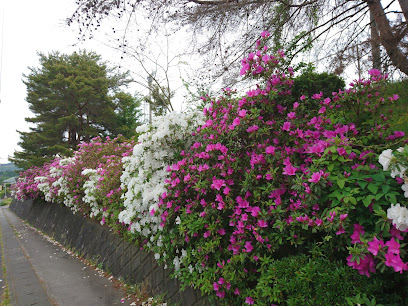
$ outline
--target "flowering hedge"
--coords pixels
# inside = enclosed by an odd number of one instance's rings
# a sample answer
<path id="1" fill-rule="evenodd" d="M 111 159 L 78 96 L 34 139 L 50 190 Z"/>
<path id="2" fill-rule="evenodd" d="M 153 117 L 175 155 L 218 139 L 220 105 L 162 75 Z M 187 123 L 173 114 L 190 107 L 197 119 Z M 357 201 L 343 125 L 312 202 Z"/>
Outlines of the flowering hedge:
<path id="1" fill-rule="evenodd" d="M 392 304 L 407 304 L 407 293 L 403 289 L 408 283 L 404 270 L 408 270 L 404 240 L 408 226 L 407 195 L 408 146 L 401 147 L 406 138 L 403 132 L 389 130 L 386 117 L 381 112 L 382 106 L 397 99 L 396 95 L 384 99 L 381 89 L 387 77 L 372 69 L 369 79 L 353 82 L 348 90 L 333 93 L 332 97 L 325 97 L 320 93 L 294 101 L 291 93 L 294 71 L 281 68 L 285 53 L 270 54 L 263 41 L 269 34 L 264 32 L 253 53 L 242 60 L 241 76 L 258 80 L 258 85 L 242 96 L 227 88 L 219 98 L 203 98 L 209 105 L 202 114 L 174 114 L 156 119 L 152 125 L 139 128 L 140 138 L 130 154 L 132 144 L 112 141 L 83 144 L 73 158 L 56 160 L 40 169 L 35 167 L 23 174 L 15 189 L 18 199 L 44 196 L 47 201 L 60 202 L 112 226 L 133 240 L 141 241 L 144 247 L 155 252 L 156 259 L 173 268 L 183 285 L 190 285 L 226 304 L 264 304 L 314 305 L 359 303 L 361 294 Z M 332 275 L 342 275 L 340 283 Z M 308 105 L 321 105 L 312 111 Z"/>
<path id="2" fill-rule="evenodd" d="M 120 185 L 120 177 L 122 173 L 122 158 L 130 154 L 134 145 L 134 141 L 129 141 L 121 137 L 113 139 L 107 137 L 104 141 L 99 136 L 88 143 L 82 143 L 72 157 L 66 158 L 57 157 L 50 163 L 41 168 L 35 167 L 22 173 L 17 183 L 14 187 L 14 192 L 17 199 L 30 199 L 40 197 L 50 202 L 60 203 L 70 207 L 75 212 L 80 212 L 86 216 L 98 219 L 103 225 L 108 219 L 112 228 L 120 226 L 117 216 L 119 211 L 123 210 L 123 204 L 120 199 L 122 192 Z"/>
<path id="3" fill-rule="evenodd" d="M 143 238 L 148 247 L 159 229 L 162 229 L 162 220 L 155 214 L 160 212 L 158 204 L 159 196 L 166 190 L 165 186 L 167 175 L 166 167 L 172 164 L 178 160 L 182 150 L 189 148 L 193 140 L 193 132 L 202 122 L 202 115 L 199 113 L 190 113 L 184 114 L 172 113 L 164 117 L 155 117 L 151 125 L 143 125 L 137 128 L 137 132 L 141 133 L 138 144 L 134 146 L 132 155 L 128 157 L 124 158 L 124 170 L 121 177 L 122 187 L 126 192 L 123 196 L 125 209 L 120 212 L 119 217 L 120 222 L 129 225 L 129 229 L 132 233 L 136 233 Z"/>

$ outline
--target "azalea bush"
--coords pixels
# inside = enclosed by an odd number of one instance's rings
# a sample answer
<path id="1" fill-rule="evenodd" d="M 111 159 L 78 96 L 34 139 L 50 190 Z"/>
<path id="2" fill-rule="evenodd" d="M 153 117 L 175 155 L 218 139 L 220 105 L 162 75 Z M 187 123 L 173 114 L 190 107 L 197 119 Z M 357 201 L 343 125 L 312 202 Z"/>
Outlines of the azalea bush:
<path id="1" fill-rule="evenodd" d="M 168 176 L 167 167 L 180 159 L 183 150 L 188 149 L 193 142 L 195 129 L 202 124 L 202 113 L 191 112 L 186 114 L 171 113 L 166 116 L 155 117 L 151 125 L 143 125 L 137 128 L 137 132 L 140 133 L 139 139 L 139 143 L 134 146 L 132 155 L 124 158 L 124 170 L 121 177 L 122 189 L 127 191 L 123 194 L 124 208 L 119 214 L 119 221 L 129 226 L 129 230 L 145 243 L 150 246 L 154 236 L 162 226 L 162 220 L 158 215 L 161 211 L 158 205 L 159 197 L 165 190 L 166 179 Z"/>
<path id="2" fill-rule="evenodd" d="M 197 130 L 195 141 L 188 151 L 181 152 L 182 158 L 170 167 L 167 189 L 160 198 L 159 211 L 151 209 L 151 214 L 160 217 L 164 224 L 163 231 L 155 237 L 160 237 L 160 245 L 154 248 L 158 258 L 175 269 L 175 274 L 185 284 L 200 288 L 204 294 L 215 295 L 227 304 L 250 304 L 285 303 L 290 296 L 272 293 L 277 280 L 268 276 L 273 263 L 291 255 L 306 254 L 323 256 L 332 262 L 347 261 L 360 275 L 371 276 L 382 265 L 390 271 L 406 271 L 408 266 L 375 257 L 369 250 L 369 242 L 377 236 L 388 238 L 383 248 L 394 255 L 405 255 L 393 241 L 402 240 L 405 234 L 392 226 L 385 213 L 391 202 L 402 200 L 400 181 L 385 176 L 376 159 L 381 149 L 402 142 L 405 133 L 388 131 L 385 116 L 378 115 L 383 104 L 393 102 L 397 97 L 383 98 L 379 91 L 386 78 L 372 69 L 370 79 L 356 81 L 349 90 L 336 92 L 330 99 L 318 93 L 309 98 L 303 96 L 293 104 L 290 88 L 293 83 L 293 69 L 281 70 L 278 63 L 284 58 L 283 52 L 273 55 L 268 54 L 268 48 L 260 41 L 257 45 L 257 50 L 242 61 L 241 74 L 258 79 L 259 85 L 242 96 L 227 88 L 221 97 L 209 100 L 210 106 L 204 109 L 206 123 Z M 308 98 L 321 105 L 314 113 L 305 106 L 310 104 Z M 358 287 L 350 286 L 357 289 L 349 291 L 349 295 L 357 294 Z"/>
<path id="3" fill-rule="evenodd" d="M 121 139 L 96 140 L 82 144 L 72 158 L 58 158 L 41 168 L 33 168 L 24 173 L 15 188 L 17 199 L 42 197 L 48 201 L 65 204 L 74 210 L 108 225 L 132 241 L 139 241 L 143 247 L 154 252 L 157 260 L 172 268 L 183 286 L 193 286 L 222 304 L 235 305 L 249 304 L 312 305 L 341 304 L 346 301 L 359 303 L 362 296 L 384 303 L 407 304 L 407 261 L 405 237 L 408 230 L 407 189 L 408 147 L 403 145 L 407 140 L 404 132 L 391 130 L 388 125 L 389 115 L 382 112 L 398 99 L 398 95 L 384 96 L 383 90 L 387 77 L 376 70 L 370 70 L 368 79 L 355 80 L 348 89 L 334 91 L 330 97 L 320 93 L 293 96 L 294 71 L 282 64 L 285 58 L 283 50 L 271 55 L 265 43 L 269 33 L 263 32 L 255 50 L 242 60 L 241 76 L 259 83 L 242 95 L 227 87 L 218 98 L 203 97 L 203 103 L 207 104 L 202 113 L 174 114 L 155 118 L 152 124 L 138 127 L 138 144 Z"/>
<path id="4" fill-rule="evenodd" d="M 17 182 L 13 185 L 12 196 L 19 200 L 24 200 L 33 199 L 41 197 L 41 192 L 38 188 L 39 180 L 35 180 L 36 177 L 40 176 L 42 169 L 41 167 L 36 167 L 34 166 L 20 174 Z"/>
<path id="5" fill-rule="evenodd" d="M 121 137 L 112 139 L 108 137 L 104 140 L 98 137 L 87 143 L 81 143 L 72 157 L 67 158 L 57 157 L 51 162 L 46 164 L 42 167 L 34 167 L 20 174 L 20 178 L 14 189 L 17 199 L 25 199 L 41 197 L 47 201 L 66 205 L 76 212 L 80 212 L 103 223 L 109 218 L 112 227 L 119 224 L 117 216 L 119 211 L 123 210 L 123 204 L 120 200 L 122 193 L 120 186 L 120 177 L 122 173 L 122 158 L 130 154 L 134 145 L 133 139 L 129 141 Z"/>

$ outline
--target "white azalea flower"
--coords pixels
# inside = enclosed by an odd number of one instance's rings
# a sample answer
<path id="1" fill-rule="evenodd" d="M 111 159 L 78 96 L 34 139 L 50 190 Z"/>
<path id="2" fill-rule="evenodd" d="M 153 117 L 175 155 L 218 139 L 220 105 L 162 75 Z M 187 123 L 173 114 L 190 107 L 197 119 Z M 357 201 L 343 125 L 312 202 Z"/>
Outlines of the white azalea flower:
<path id="1" fill-rule="evenodd" d="M 191 135 L 196 129 L 200 125 L 204 123 L 203 117 L 202 113 L 189 113 L 187 114 L 171 113 L 167 115 L 154 118 L 151 125 L 144 125 L 137 128 L 137 133 L 142 133 L 139 137 L 139 143 L 134 146 L 133 151 L 133 155 L 123 158 L 124 167 L 124 171 L 121 177 L 121 188 L 127 192 L 123 195 L 124 209 L 119 215 L 119 221 L 127 224 L 131 224 L 130 229 L 132 232 L 136 231 L 142 233 L 146 239 L 150 240 L 150 235 L 154 236 L 158 231 L 164 229 L 161 225 L 162 221 L 160 216 L 150 214 L 153 209 L 160 214 L 162 209 L 158 207 L 159 196 L 166 191 L 165 186 L 165 181 L 168 176 L 167 167 L 175 162 L 175 155 L 179 149 L 178 144 L 182 140 L 186 150 L 191 145 L 193 137 Z M 159 245 L 163 242 L 157 242 Z"/>
<path id="2" fill-rule="evenodd" d="M 408 210 L 406 207 L 402 206 L 398 203 L 396 205 L 392 204 L 391 203 L 391 207 L 387 210 L 387 216 L 392 222 L 396 227 L 399 230 L 403 231 L 407 229 L 408 227 Z"/>
<path id="3" fill-rule="evenodd" d="M 391 160 L 394 156 L 393 157 L 392 151 L 391 149 L 387 149 L 382 152 L 379 157 L 379 163 L 383 166 L 383 170 L 386 171 L 388 171 Z"/>

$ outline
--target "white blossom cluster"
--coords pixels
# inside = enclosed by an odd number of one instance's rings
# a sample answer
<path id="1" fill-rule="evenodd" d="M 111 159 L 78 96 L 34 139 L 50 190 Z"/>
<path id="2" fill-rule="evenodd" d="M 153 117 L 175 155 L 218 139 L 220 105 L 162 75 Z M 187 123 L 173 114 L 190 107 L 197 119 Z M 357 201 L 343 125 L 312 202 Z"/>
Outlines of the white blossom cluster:
<path id="1" fill-rule="evenodd" d="M 85 203 L 89 204 L 89 205 L 91 209 L 90 218 L 94 217 L 103 212 L 103 208 L 99 205 L 96 199 L 95 194 L 98 188 L 98 184 L 101 177 L 98 173 L 98 170 L 92 169 L 84 169 L 81 174 L 84 176 L 89 176 L 83 186 L 85 195 L 82 199 Z"/>
<path id="2" fill-rule="evenodd" d="M 387 217 L 392 220 L 392 222 L 398 230 L 405 231 L 408 227 L 408 210 L 406 207 L 402 206 L 398 203 L 396 205 L 392 204 L 390 208 L 388 208 L 387 213 Z"/>
<path id="3" fill-rule="evenodd" d="M 193 140 L 192 134 L 198 126 L 204 124 L 202 113 L 171 113 L 165 116 L 155 117 L 151 125 L 144 125 L 137 128 L 137 132 L 142 134 L 138 137 L 140 142 L 134 147 L 132 155 L 123 159 L 124 167 L 124 171 L 121 177 L 121 188 L 126 191 L 123 196 L 125 209 L 119 215 L 119 221 L 129 225 L 132 232 L 138 232 L 147 238 L 150 237 L 149 246 L 154 239 L 154 236 L 160 228 L 161 219 L 159 214 L 151 212 L 161 212 L 158 204 L 159 198 L 165 191 L 165 180 L 169 174 L 166 170 L 167 166 L 172 165 L 176 160 L 176 154 L 179 154 L 181 150 L 186 149 L 192 144 Z"/>
<path id="4" fill-rule="evenodd" d="M 37 186 L 38 189 L 44 194 L 45 198 L 46 201 L 51 202 L 52 200 L 52 196 L 50 190 L 51 190 L 51 186 L 48 177 L 44 176 L 39 176 L 34 178 L 35 182 L 39 182 Z"/>
<path id="5" fill-rule="evenodd" d="M 68 187 L 68 182 L 65 176 L 62 175 L 63 172 L 62 169 L 59 169 L 60 171 L 61 172 L 55 171 L 56 175 L 59 175 L 58 179 L 55 180 L 52 184 L 52 186 L 57 188 L 58 192 L 57 196 L 59 197 L 54 200 L 54 201 L 59 202 L 61 202 L 68 207 L 70 207 L 75 213 L 78 209 L 78 208 L 76 204 L 74 204 L 74 198 L 70 192 L 69 188 Z M 75 157 L 76 156 L 68 158 L 62 159 L 59 162 L 59 166 L 62 167 L 67 166 L 71 164 L 74 164 L 76 159 Z M 61 199 L 63 200 L 58 200 Z"/>
<path id="6" fill-rule="evenodd" d="M 387 149 L 382 152 L 379 157 L 379 162 L 383 167 L 384 171 L 392 170 L 390 176 L 394 178 L 398 176 L 404 180 L 404 182 L 401 187 L 404 192 L 404 196 L 408 199 L 408 177 L 406 173 L 407 169 L 405 166 L 401 165 L 401 163 L 396 156 L 394 156 L 391 149 Z M 401 206 L 398 202 L 397 204 L 391 204 L 391 207 L 387 211 L 387 216 L 392 222 L 398 230 L 405 231 L 408 227 L 408 210 L 405 206 Z M 404 152 L 406 152 L 404 148 L 401 147 L 396 150 L 403 155 L 399 158 L 405 158 Z"/>
<path id="7" fill-rule="evenodd" d="M 386 171 L 391 170 L 391 177 L 396 178 L 394 177 L 398 176 L 404 180 L 404 184 L 401 187 L 404 192 L 404 196 L 408 198 L 408 177 L 406 174 L 407 168 L 401 164 L 393 154 L 391 149 L 387 149 L 382 152 L 379 157 L 379 163 L 383 166 L 383 170 Z M 400 153 L 404 153 L 404 149 L 405 148 L 401 147 L 396 150 Z"/>
<path id="8" fill-rule="evenodd" d="M 53 191 L 53 184 L 50 180 L 49 177 L 57 179 L 61 177 L 63 172 L 62 169 L 55 167 L 50 167 L 49 172 L 49 176 L 50 177 L 44 176 L 35 177 L 34 180 L 39 182 L 38 186 L 37 187 L 44 195 L 46 201 L 49 202 L 56 202 L 55 195 L 52 191 Z M 63 163 L 66 162 L 64 159 Z"/>

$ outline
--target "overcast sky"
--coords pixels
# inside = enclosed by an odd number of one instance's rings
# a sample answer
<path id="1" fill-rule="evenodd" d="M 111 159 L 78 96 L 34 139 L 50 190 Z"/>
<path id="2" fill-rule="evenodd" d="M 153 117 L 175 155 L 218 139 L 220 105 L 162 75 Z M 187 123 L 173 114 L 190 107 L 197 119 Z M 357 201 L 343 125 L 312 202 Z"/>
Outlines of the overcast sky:
<path id="1" fill-rule="evenodd" d="M 2 43 L 2 58 L 0 104 L 0 163 L 6 163 L 8 156 L 12 155 L 15 150 L 19 150 L 18 144 L 19 136 L 16 130 L 28 131 L 29 127 L 24 118 L 32 116 L 25 101 L 26 88 L 22 81 L 23 74 L 29 73 L 27 67 L 39 67 L 37 52 L 48 53 L 52 51 L 59 51 L 63 53 L 71 53 L 76 50 L 83 49 L 91 50 L 101 54 L 103 60 L 112 61 L 119 57 L 111 49 L 95 42 L 86 42 L 74 47 L 73 46 L 78 40 L 75 30 L 66 26 L 63 21 L 74 11 L 74 0 L 22 0 L 16 1 L 0 0 L 0 34 L 3 26 L 0 42 L 0 48 Z"/>

